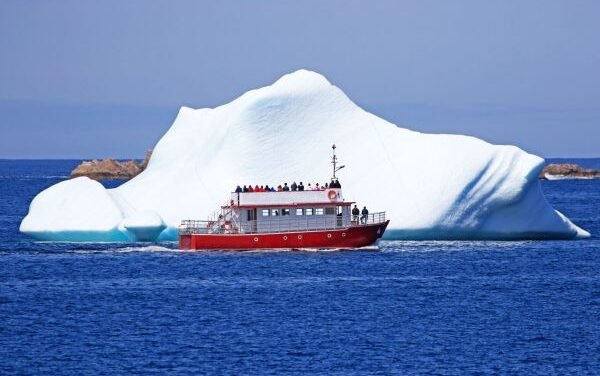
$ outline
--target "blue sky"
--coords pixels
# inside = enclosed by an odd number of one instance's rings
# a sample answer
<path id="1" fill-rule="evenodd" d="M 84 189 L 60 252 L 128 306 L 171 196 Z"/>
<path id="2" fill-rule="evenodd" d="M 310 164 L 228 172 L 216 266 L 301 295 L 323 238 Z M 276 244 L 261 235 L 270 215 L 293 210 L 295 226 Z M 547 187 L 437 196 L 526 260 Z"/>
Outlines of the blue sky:
<path id="1" fill-rule="evenodd" d="M 346 92 L 360 106 L 399 125 L 424 132 L 470 134 L 498 144 L 514 144 L 542 156 L 588 157 L 600 156 L 600 21 L 600 1 L 173 1 L 1 1 L 0 10 L 0 158 L 41 158 L 142 157 L 169 127 L 181 105 L 209 108 L 229 101 L 250 89 L 272 83 L 281 75 L 302 68 L 318 71 Z"/>

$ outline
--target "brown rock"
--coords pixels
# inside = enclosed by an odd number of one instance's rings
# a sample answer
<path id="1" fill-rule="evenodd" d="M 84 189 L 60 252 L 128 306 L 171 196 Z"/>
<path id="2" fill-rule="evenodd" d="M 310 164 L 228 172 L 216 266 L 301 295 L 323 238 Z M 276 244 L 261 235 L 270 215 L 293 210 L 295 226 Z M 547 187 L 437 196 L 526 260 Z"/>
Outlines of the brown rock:
<path id="1" fill-rule="evenodd" d="M 152 155 L 153 150 L 151 149 L 149 149 L 146 154 L 145 158 L 144 159 L 139 165 L 139 167 L 141 170 L 140 172 L 146 169 L 147 166 Z"/>
<path id="2" fill-rule="evenodd" d="M 128 180 L 136 176 L 146 168 L 153 150 L 149 150 L 146 155 L 145 159 L 139 163 L 134 160 L 124 161 L 118 161 L 111 158 L 100 160 L 85 161 L 80 164 L 71 172 L 70 177 L 72 178 L 86 176 L 95 180 Z"/>
<path id="3" fill-rule="evenodd" d="M 563 179 L 571 178 L 575 179 L 578 178 L 589 179 L 596 178 L 600 178 L 600 170 L 586 169 L 576 164 L 562 163 L 557 164 L 550 164 L 544 167 L 539 177 L 543 179 L 550 179 L 554 178 Z"/>

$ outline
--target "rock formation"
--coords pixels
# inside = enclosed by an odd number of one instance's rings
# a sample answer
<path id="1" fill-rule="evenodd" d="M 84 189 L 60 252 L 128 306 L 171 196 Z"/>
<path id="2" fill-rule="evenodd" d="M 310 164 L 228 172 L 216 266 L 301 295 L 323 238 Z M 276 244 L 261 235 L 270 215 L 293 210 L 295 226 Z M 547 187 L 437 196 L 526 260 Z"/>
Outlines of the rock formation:
<path id="1" fill-rule="evenodd" d="M 590 169 L 586 169 L 576 164 L 564 163 L 559 163 L 557 164 L 549 164 L 545 166 L 541 173 L 539 177 L 542 179 L 552 180 L 563 179 L 589 179 L 600 178 L 600 170 Z"/>
<path id="2" fill-rule="evenodd" d="M 136 176 L 143 171 L 146 167 L 153 151 L 149 149 L 144 160 L 140 162 L 134 160 L 124 161 L 120 161 L 110 158 L 99 160 L 85 161 L 80 164 L 71 172 L 70 177 L 73 178 L 84 176 L 96 180 L 128 180 Z"/>

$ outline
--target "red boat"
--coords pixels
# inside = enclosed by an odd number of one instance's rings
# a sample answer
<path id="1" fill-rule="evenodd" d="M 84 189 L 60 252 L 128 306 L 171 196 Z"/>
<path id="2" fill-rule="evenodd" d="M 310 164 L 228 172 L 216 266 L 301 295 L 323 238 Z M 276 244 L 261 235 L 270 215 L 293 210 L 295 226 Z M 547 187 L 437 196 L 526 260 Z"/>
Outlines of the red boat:
<path id="1" fill-rule="evenodd" d="M 336 187 L 323 190 L 286 191 L 270 192 L 233 192 L 229 203 L 221 207 L 220 214 L 206 221 L 194 220 L 183 220 L 179 228 L 179 245 L 180 249 L 233 250 L 270 249 L 307 249 L 356 248 L 370 245 L 377 242 L 382 236 L 389 222 L 385 217 L 385 212 L 371 213 L 367 215 L 352 216 L 351 211 L 352 202 L 344 199 L 341 188 Z M 337 181 L 335 173 L 344 166 L 336 167 L 335 144 L 333 150 L 333 181 Z"/>

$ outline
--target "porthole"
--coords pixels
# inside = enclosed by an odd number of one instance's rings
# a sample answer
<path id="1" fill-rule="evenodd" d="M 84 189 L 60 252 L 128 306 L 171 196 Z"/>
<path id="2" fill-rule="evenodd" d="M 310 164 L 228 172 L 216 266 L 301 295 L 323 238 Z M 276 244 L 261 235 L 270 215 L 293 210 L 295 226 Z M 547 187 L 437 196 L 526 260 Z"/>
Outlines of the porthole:
<path id="1" fill-rule="evenodd" d="M 346 233 L 344 233 L 346 232 L 342 233 L 342 237 L 346 237 Z"/>
<path id="2" fill-rule="evenodd" d="M 254 237 L 254 242 L 258 242 L 259 238 L 258 240 L 258 237 Z"/>
<path id="3" fill-rule="evenodd" d="M 287 236 L 283 236 L 283 239 L 284 241 L 288 239 L 288 237 Z"/>
<path id="4" fill-rule="evenodd" d="M 328 233 L 330 234 L 327 234 L 327 237 L 330 238 L 332 237 L 332 234 Z"/>
<path id="5" fill-rule="evenodd" d="M 298 239 L 301 240 L 302 239 L 302 235 L 298 235 Z"/>

